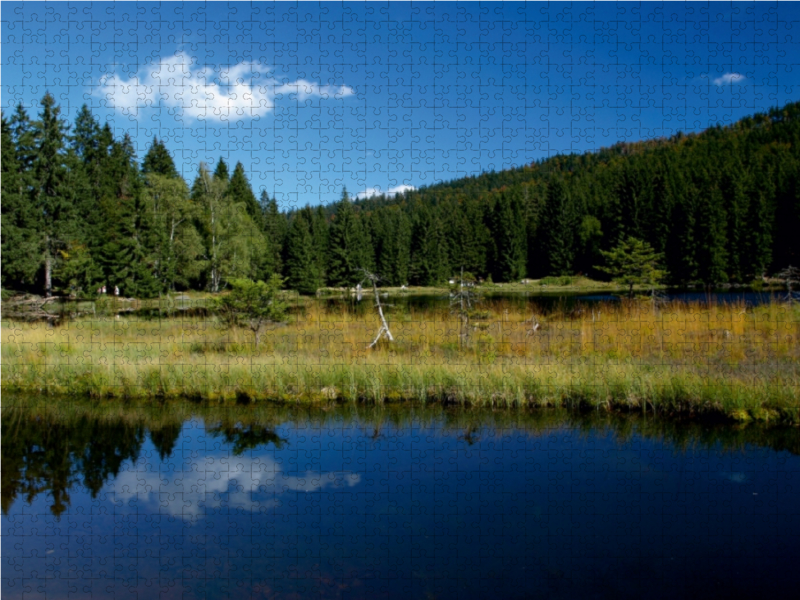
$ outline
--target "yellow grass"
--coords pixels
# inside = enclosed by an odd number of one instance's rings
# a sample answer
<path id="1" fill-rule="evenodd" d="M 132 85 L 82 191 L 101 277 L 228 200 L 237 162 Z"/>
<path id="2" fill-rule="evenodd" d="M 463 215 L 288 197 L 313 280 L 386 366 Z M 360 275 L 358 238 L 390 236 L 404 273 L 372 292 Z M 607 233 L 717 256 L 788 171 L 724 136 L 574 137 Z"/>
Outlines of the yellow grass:
<path id="1" fill-rule="evenodd" d="M 368 349 L 379 327 L 377 315 L 325 309 L 314 302 L 286 325 L 272 328 L 255 348 L 249 330 L 224 331 L 213 317 L 158 320 L 101 318 L 72 321 L 54 329 L 42 324 L 2 323 L 2 382 L 4 389 L 114 397 L 190 397 L 214 399 L 272 399 L 314 401 L 329 398 L 382 401 L 396 399 L 447 400 L 477 404 L 582 405 L 668 411 L 721 411 L 739 418 L 797 418 L 800 392 L 800 309 L 776 303 L 753 309 L 740 304 L 708 308 L 700 304 L 672 303 L 658 310 L 646 303 L 603 304 L 579 313 L 536 315 L 543 327 L 530 335 L 530 314 L 501 301 L 486 305 L 487 319 L 471 321 L 469 339 L 459 339 L 459 319 L 445 310 L 387 311 L 395 342 Z"/>

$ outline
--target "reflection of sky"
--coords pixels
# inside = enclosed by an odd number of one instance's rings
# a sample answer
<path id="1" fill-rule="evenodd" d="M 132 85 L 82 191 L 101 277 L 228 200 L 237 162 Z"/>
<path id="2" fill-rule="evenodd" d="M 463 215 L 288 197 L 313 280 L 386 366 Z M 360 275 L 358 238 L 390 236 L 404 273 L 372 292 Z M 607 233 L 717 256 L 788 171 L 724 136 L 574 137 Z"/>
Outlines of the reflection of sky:
<path id="1" fill-rule="evenodd" d="M 223 597 L 407 598 L 411 597 L 478 598 L 536 594 L 553 597 L 645 597 L 652 599 L 750 593 L 752 598 L 774 595 L 793 569 L 800 537 L 798 501 L 800 457 L 755 447 L 727 453 L 714 448 L 675 449 L 672 443 L 633 435 L 623 441 L 603 430 L 579 431 L 566 426 L 532 435 L 515 429 L 478 431 L 466 441 L 463 430 L 445 430 L 442 423 L 381 427 L 381 437 L 372 438 L 374 429 L 353 419 L 322 426 L 279 426 L 275 431 L 285 444 L 260 446 L 235 457 L 229 445 L 207 433 L 201 421 L 187 421 L 168 460 L 162 461 L 148 439 L 139 459 L 107 484 L 96 500 L 79 488 L 72 490 L 71 506 L 59 522 L 48 515 L 47 498 L 42 494 L 30 505 L 18 500 L 3 523 L 3 598 L 21 597 L 32 586 L 48 597 L 202 598 Z"/>
<path id="2" fill-rule="evenodd" d="M 288 491 L 305 492 L 314 492 L 333 487 L 353 487 L 359 483 L 361 475 L 344 471 L 336 472 L 307 471 L 301 475 L 291 475 L 283 472 L 280 463 L 268 456 L 252 458 L 244 456 L 238 457 L 218 453 L 183 463 L 182 469 L 159 472 L 144 470 L 146 459 L 141 459 L 130 469 L 120 474 L 109 486 L 116 500 L 130 506 L 136 503 L 142 503 L 151 509 L 158 505 L 160 513 L 191 519 L 202 516 L 207 508 L 229 507 L 252 511 L 264 510 L 281 504 L 278 496 Z"/>

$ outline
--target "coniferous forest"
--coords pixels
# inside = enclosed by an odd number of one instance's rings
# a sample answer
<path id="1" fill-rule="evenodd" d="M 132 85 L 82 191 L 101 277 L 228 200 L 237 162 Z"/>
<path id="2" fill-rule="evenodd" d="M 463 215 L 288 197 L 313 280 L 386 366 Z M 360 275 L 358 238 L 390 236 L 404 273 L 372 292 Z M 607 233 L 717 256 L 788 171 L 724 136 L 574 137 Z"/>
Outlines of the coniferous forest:
<path id="1" fill-rule="evenodd" d="M 662 255 L 670 284 L 748 283 L 800 261 L 800 102 L 696 134 L 615 145 L 592 153 L 556 156 L 512 170 L 485 173 L 392 196 L 352 200 L 345 189 L 336 204 L 283 211 L 267 191 L 254 192 L 242 165 L 200 165 L 190 185 L 180 176 L 165 144 L 155 138 L 144 156 L 138 158 L 128 135 L 119 139 L 84 106 L 71 125 L 48 93 L 34 116 L 21 107 L 2 118 L 2 289 L 90 297 L 102 286 L 119 287 L 123 296 L 145 298 L 172 290 L 223 291 L 234 278 L 265 280 L 277 272 L 288 287 L 309 295 L 321 286 L 352 286 L 360 280 L 362 267 L 380 275 L 385 285 L 435 285 L 463 270 L 497 282 L 579 273 L 603 280 L 603 254 L 627 237 L 645 240 Z"/>

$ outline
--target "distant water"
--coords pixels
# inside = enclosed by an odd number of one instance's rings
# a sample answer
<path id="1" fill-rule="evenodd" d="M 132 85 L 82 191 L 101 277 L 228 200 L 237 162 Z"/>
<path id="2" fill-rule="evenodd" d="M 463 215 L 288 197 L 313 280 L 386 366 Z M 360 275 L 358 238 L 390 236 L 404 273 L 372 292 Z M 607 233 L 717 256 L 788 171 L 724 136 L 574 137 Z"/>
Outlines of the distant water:
<path id="1" fill-rule="evenodd" d="M 247 410 L 171 422 L 168 411 L 145 426 L 123 413 L 101 418 L 49 419 L 5 408 L 2 423 L 2 598 L 540 598 L 769 598 L 796 591 L 796 571 L 800 550 L 800 456 L 778 448 L 797 447 L 797 430 L 773 433 L 769 444 L 741 443 L 746 429 L 648 425 L 648 421 L 580 422 L 558 417 L 518 417 L 488 412 L 348 408 L 310 413 L 300 408 L 252 423 Z"/>
<path id="2" fill-rule="evenodd" d="M 569 311 L 583 304 L 589 305 L 601 302 L 617 302 L 626 294 L 588 294 L 569 292 L 548 292 L 544 289 L 532 288 L 531 292 L 506 293 L 498 292 L 484 293 L 480 305 L 486 308 L 498 303 L 520 307 L 534 306 L 540 309 L 548 310 L 559 307 Z M 663 295 L 663 299 L 692 303 L 719 305 L 744 302 L 751 306 L 757 306 L 782 300 L 786 293 L 741 291 L 729 290 L 709 293 L 693 291 L 670 292 Z M 389 297 L 384 301 L 392 306 L 386 310 L 389 314 L 398 309 L 415 309 L 419 310 L 448 307 L 450 303 L 449 295 L 398 294 Z M 371 296 L 364 295 L 359 302 L 355 296 L 348 298 L 329 298 L 320 300 L 326 307 L 347 306 L 350 311 L 358 312 L 373 310 L 374 301 Z"/>

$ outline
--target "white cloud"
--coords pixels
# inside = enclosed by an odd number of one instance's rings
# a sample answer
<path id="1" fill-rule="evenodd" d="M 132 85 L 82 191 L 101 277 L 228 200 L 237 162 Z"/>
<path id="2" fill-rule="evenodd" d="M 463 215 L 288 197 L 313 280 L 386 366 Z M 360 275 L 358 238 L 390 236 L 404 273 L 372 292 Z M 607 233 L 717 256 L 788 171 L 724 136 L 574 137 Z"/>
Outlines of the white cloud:
<path id="1" fill-rule="evenodd" d="M 416 187 L 411 185 L 402 184 L 398 186 L 391 187 L 384 191 L 379 187 L 370 187 L 358 193 L 356 197 L 359 199 L 363 199 L 383 194 L 387 196 L 393 196 L 404 193 L 407 191 L 411 191 L 416 190 Z"/>
<path id="2" fill-rule="evenodd" d="M 714 79 L 713 83 L 718 86 L 723 86 L 737 84 L 745 82 L 745 77 L 738 73 L 726 73 L 720 77 Z"/>
<path id="3" fill-rule="evenodd" d="M 263 64 L 245 62 L 230 66 L 215 68 L 196 64 L 191 56 L 179 51 L 173 56 L 162 59 L 159 63 L 146 66 L 127 79 L 113 73 L 104 75 L 92 94 L 108 100 L 108 106 L 128 115 L 138 117 L 141 110 L 148 107 L 167 107 L 195 119 L 232 120 L 266 115 L 274 108 L 275 100 L 280 96 L 301 102 L 311 97 L 330 98 L 342 98 L 354 94 L 352 87 L 321 85 L 301 79 L 288 83 L 282 82 L 269 75 L 271 69 Z"/>
<path id="4" fill-rule="evenodd" d="M 309 471 L 301 475 L 288 475 L 281 472 L 281 466 L 269 457 L 257 458 L 226 456 L 207 456 L 204 460 L 194 463 L 184 463 L 183 470 L 158 473 L 146 469 L 146 465 L 136 465 L 131 469 L 120 474 L 111 485 L 115 499 L 119 502 L 128 503 L 134 499 L 145 504 L 158 504 L 160 513 L 192 520 L 202 517 L 209 508 L 238 508 L 253 512 L 280 505 L 278 496 L 288 491 L 313 492 L 329 487 L 352 487 L 360 483 L 360 475 L 352 472 L 331 472 L 325 473 Z"/>

